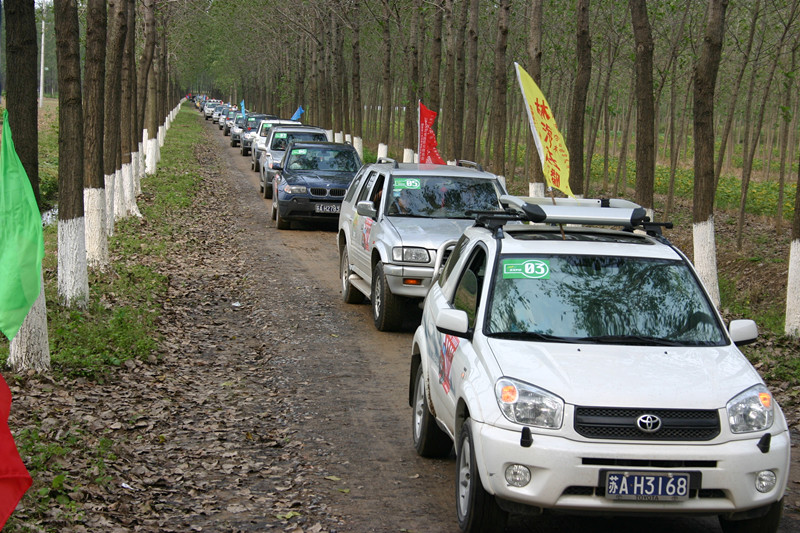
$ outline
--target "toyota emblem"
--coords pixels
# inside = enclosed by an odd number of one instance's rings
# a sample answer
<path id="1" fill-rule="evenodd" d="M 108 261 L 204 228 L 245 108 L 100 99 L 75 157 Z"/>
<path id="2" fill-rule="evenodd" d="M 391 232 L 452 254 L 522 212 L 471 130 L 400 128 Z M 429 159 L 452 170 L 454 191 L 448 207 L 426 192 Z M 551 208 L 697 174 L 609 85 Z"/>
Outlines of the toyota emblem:
<path id="1" fill-rule="evenodd" d="M 658 416 L 650 414 L 643 414 L 637 418 L 636 423 L 637 427 L 644 433 L 655 433 L 660 429 L 662 424 L 661 420 Z"/>

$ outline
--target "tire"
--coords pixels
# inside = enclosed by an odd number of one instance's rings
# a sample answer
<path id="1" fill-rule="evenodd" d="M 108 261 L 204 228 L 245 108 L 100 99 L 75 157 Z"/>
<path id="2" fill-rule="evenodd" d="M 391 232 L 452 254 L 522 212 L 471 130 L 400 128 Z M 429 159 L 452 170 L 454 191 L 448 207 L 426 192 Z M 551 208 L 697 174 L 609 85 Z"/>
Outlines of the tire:
<path id="1" fill-rule="evenodd" d="M 277 202 L 273 202 L 275 213 L 275 220 L 276 228 L 282 230 L 286 230 L 290 229 L 290 221 L 286 220 L 285 218 L 281 216 L 279 206 Z"/>
<path id="2" fill-rule="evenodd" d="M 254 173 L 255 172 L 259 172 L 260 170 L 260 162 L 258 158 L 254 158 L 253 165 L 252 164 Z"/>
<path id="3" fill-rule="evenodd" d="M 271 190 L 267 185 L 268 184 L 260 182 L 260 192 L 264 199 L 269 199 L 272 197 Z"/>
<path id="4" fill-rule="evenodd" d="M 493 495 L 486 492 L 482 485 L 476 462 L 470 419 L 468 417 L 462 427 L 456 461 L 456 503 L 459 526 L 464 533 L 497 532 L 503 531 L 509 515 L 499 507 Z"/>
<path id="5" fill-rule="evenodd" d="M 273 199 L 273 183 L 269 183 L 265 175 L 264 182 L 264 197 L 267 199 Z"/>
<path id="6" fill-rule="evenodd" d="M 780 500 L 772 504 L 766 514 L 762 517 L 742 520 L 729 520 L 720 516 L 719 520 L 721 528 L 724 533 L 775 533 L 778 529 L 783 512 L 784 504 L 784 500 L 782 497 Z"/>
<path id="7" fill-rule="evenodd" d="M 385 277 L 383 263 L 379 261 L 373 269 L 371 295 L 373 320 L 376 328 L 380 331 L 395 331 L 399 329 L 402 324 L 403 317 L 402 308 L 402 301 L 397 297 L 391 293 Z"/>
<path id="8" fill-rule="evenodd" d="M 414 446 L 418 454 L 423 457 L 438 458 L 448 456 L 452 448 L 452 442 L 447 434 L 439 428 L 429 410 L 425 388 L 425 382 L 421 363 L 417 370 L 415 382 L 412 409 L 412 434 Z"/>
<path id="9" fill-rule="evenodd" d="M 271 218 L 274 222 L 276 219 L 277 210 L 276 207 L 275 202 L 272 202 L 271 214 Z"/>
<path id="10" fill-rule="evenodd" d="M 236 145 L 235 141 L 232 138 L 230 141 L 230 145 L 231 147 L 235 147 Z"/>
<path id="11" fill-rule="evenodd" d="M 349 256 L 345 245 L 340 257 L 340 277 L 342 284 L 342 298 L 345 303 L 352 304 L 361 304 L 364 300 L 364 295 L 350 283 L 348 278 L 352 272 L 349 267 Z"/>

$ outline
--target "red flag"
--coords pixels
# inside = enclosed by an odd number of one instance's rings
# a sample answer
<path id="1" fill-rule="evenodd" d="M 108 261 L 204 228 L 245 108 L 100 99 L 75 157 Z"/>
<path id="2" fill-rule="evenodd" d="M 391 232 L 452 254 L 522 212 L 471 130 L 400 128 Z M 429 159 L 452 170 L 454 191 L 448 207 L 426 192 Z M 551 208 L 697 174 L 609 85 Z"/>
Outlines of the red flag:
<path id="1" fill-rule="evenodd" d="M 20 457 L 9 428 L 7 422 L 10 411 L 11 399 L 11 393 L 4 379 L 0 375 L 0 528 L 1 530 L 24 494 L 31 485 L 32 480 Z"/>
<path id="2" fill-rule="evenodd" d="M 432 128 L 434 122 L 437 116 L 437 113 L 428 109 L 419 101 L 419 140 L 418 147 L 419 163 L 430 163 L 443 165 L 447 163 L 441 157 L 437 149 L 437 142 L 435 134 Z"/>

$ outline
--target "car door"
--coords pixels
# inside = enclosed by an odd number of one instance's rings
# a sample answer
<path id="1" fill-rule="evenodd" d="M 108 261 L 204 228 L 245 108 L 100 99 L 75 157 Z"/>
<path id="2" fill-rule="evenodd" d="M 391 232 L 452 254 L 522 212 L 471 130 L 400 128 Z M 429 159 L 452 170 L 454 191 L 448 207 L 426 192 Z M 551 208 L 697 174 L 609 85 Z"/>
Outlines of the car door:
<path id="1" fill-rule="evenodd" d="M 352 253 L 350 259 L 353 264 L 354 271 L 365 280 L 369 280 L 371 276 L 371 238 L 372 229 L 375 219 L 367 216 L 363 216 L 355 212 L 351 226 L 350 240 Z M 359 202 L 372 199 L 383 183 L 382 175 L 377 171 L 372 170 L 368 176 L 364 186 L 359 192 L 354 201 L 354 212 Z"/>
<path id="2" fill-rule="evenodd" d="M 433 360 L 429 361 L 428 374 L 430 395 L 438 416 L 448 427 L 450 431 L 455 432 L 455 411 L 464 378 L 468 373 L 475 360 L 475 354 L 470 338 L 447 334 L 437 330 L 435 326 L 426 325 L 429 340 L 428 353 Z M 461 310 L 467 313 L 470 332 L 478 326 L 477 317 L 481 302 L 487 259 L 487 251 L 481 243 L 477 243 L 450 275 L 451 279 L 457 280 L 452 297 L 447 298 L 438 283 L 434 285 L 429 294 L 429 298 L 433 298 L 434 310 L 447 308 Z M 429 321 L 435 321 L 435 316 L 431 316 Z"/>

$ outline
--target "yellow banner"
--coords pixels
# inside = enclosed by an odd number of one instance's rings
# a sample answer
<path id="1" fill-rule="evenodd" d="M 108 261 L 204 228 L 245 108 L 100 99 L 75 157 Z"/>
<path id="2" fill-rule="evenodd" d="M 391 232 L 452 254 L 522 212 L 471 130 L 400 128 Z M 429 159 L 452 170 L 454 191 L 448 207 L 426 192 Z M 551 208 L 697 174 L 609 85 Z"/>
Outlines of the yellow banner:
<path id="1" fill-rule="evenodd" d="M 563 138 L 558 129 L 552 112 L 542 92 L 531 77 L 519 64 L 515 63 L 516 70 L 530 124 L 531 129 L 540 158 L 546 183 L 550 187 L 554 187 L 570 197 L 574 197 L 569 185 L 569 154 Z"/>

